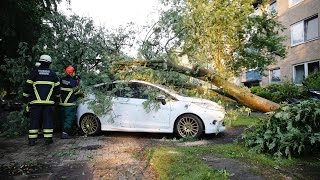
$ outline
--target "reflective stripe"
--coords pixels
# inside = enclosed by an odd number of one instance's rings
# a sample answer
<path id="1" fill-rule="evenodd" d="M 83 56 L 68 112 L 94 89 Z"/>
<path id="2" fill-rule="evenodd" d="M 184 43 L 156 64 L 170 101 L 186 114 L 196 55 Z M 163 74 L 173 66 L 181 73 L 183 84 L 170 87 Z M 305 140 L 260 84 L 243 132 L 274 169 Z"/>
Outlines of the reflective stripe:
<path id="1" fill-rule="evenodd" d="M 37 129 L 32 129 L 28 131 L 30 132 L 28 133 L 38 133 L 40 131 Z"/>
<path id="2" fill-rule="evenodd" d="M 54 86 L 55 83 L 51 81 L 35 81 L 34 84 L 45 84 Z"/>
<path id="3" fill-rule="evenodd" d="M 45 138 L 49 138 L 54 136 L 51 134 L 44 134 L 43 137 Z"/>
<path id="4" fill-rule="evenodd" d="M 71 88 L 65 88 L 61 87 L 61 90 L 66 91 L 73 91 L 73 89 Z"/>
<path id="5" fill-rule="evenodd" d="M 26 82 L 31 84 L 35 83 L 33 81 L 28 79 Z"/>
<path id="6" fill-rule="evenodd" d="M 80 90 L 79 86 L 78 88 L 77 86 L 74 90 L 75 95 L 77 95 L 81 93 Z"/>
<path id="7" fill-rule="evenodd" d="M 76 87 L 72 90 L 75 92 L 81 91 L 80 90 L 79 86 Z"/>
<path id="8" fill-rule="evenodd" d="M 34 138 L 33 139 L 38 137 L 38 134 L 32 135 L 34 134 L 31 135 L 30 133 L 28 137 L 30 138 Z"/>
<path id="9" fill-rule="evenodd" d="M 49 101 L 52 95 L 53 90 L 54 86 L 52 86 L 48 94 L 46 101 Z"/>
<path id="10" fill-rule="evenodd" d="M 34 82 L 33 87 L 33 89 L 35 94 L 38 101 L 42 101 L 41 100 L 40 96 L 36 88 L 36 84 Z"/>
<path id="11" fill-rule="evenodd" d="M 77 104 L 74 103 L 59 103 L 60 106 L 73 106 Z"/>
<path id="12" fill-rule="evenodd" d="M 53 131 L 53 129 L 43 129 L 43 133 L 52 133 Z"/>
<path id="13" fill-rule="evenodd" d="M 56 95 L 56 97 L 60 97 L 62 95 L 58 94 L 60 95 Z"/>
<path id="14" fill-rule="evenodd" d="M 54 101 L 46 101 L 42 100 L 38 101 L 39 100 L 33 100 L 35 101 L 31 101 L 30 104 L 54 104 Z"/>
<path id="15" fill-rule="evenodd" d="M 56 86 L 60 85 L 60 82 L 56 82 L 58 83 L 54 83 L 54 86 Z"/>
<path id="16" fill-rule="evenodd" d="M 31 94 L 23 93 L 24 98 L 25 97 L 29 97 L 30 95 Z"/>
<path id="17" fill-rule="evenodd" d="M 53 90 L 55 83 L 50 81 L 37 81 L 33 83 L 33 87 L 35 95 L 36 95 L 37 101 L 42 101 L 38 92 L 36 88 L 36 85 L 40 84 L 41 85 L 51 85 L 51 88 L 45 101 L 47 102 L 50 100 Z M 40 102 L 38 103 L 42 103 L 44 102 Z M 52 104 L 50 103 L 52 102 L 48 103 L 48 104 Z M 43 103 L 46 104 L 45 102 Z"/>
<path id="18" fill-rule="evenodd" d="M 73 92 L 73 88 L 61 88 L 62 91 L 69 91 L 69 92 L 67 96 L 64 101 L 65 102 L 59 103 L 63 106 L 70 106 L 68 102 Z M 73 103 L 72 105 L 74 105 Z"/>

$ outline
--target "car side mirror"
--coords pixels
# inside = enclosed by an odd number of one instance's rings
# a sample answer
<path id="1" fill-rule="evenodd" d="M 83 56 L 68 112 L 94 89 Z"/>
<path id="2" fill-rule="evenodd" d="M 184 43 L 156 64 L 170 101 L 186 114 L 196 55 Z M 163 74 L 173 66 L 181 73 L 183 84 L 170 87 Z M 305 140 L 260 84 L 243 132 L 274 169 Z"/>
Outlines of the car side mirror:
<path id="1" fill-rule="evenodd" d="M 160 101 L 162 104 L 163 105 L 167 104 L 166 103 L 166 97 L 163 95 L 158 95 L 156 98 L 156 100 Z"/>

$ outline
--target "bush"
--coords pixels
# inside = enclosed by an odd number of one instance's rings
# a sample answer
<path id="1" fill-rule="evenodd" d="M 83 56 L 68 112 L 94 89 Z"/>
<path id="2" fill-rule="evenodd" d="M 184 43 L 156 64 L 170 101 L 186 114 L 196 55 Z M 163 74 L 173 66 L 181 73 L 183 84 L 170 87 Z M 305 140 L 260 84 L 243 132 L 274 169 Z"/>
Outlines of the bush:
<path id="1" fill-rule="evenodd" d="M 245 141 L 245 146 L 250 147 L 252 151 L 270 153 L 278 157 L 284 156 L 288 157 L 300 155 L 304 153 L 310 153 L 317 152 L 320 148 L 320 100 L 305 100 L 296 105 L 288 106 L 283 106 L 271 115 L 267 121 L 264 121 L 262 125 L 258 125 L 255 130 L 248 130 L 240 137 Z"/>
<path id="2" fill-rule="evenodd" d="M 305 92 L 302 87 L 297 86 L 294 84 L 289 82 L 285 82 L 281 84 L 272 84 L 264 88 L 262 87 L 253 87 L 250 89 L 252 93 L 256 95 L 272 101 L 278 103 L 286 101 L 289 98 L 297 98 L 299 99 L 304 97 L 305 96 Z"/>
<path id="3" fill-rule="evenodd" d="M 306 88 L 311 89 L 313 89 L 320 90 L 320 73 L 317 73 L 313 74 L 307 77 L 304 82 L 306 86 Z"/>
<path id="4" fill-rule="evenodd" d="M 29 126 L 29 119 L 23 116 L 23 112 L 17 111 L 11 111 L 1 122 L 0 129 L 0 133 L 2 136 L 9 137 L 15 137 L 27 134 Z"/>

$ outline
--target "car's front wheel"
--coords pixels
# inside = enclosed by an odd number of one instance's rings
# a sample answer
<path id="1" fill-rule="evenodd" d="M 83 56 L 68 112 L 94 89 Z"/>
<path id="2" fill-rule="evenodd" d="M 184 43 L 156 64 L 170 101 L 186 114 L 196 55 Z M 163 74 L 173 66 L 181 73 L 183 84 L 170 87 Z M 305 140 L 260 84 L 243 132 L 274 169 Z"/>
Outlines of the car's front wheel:
<path id="1" fill-rule="evenodd" d="M 80 123 L 80 127 L 83 132 L 87 135 L 96 135 L 100 133 L 101 131 L 101 124 L 99 118 L 93 114 L 85 114 L 81 119 Z"/>
<path id="2" fill-rule="evenodd" d="M 179 137 L 189 137 L 198 138 L 202 135 L 204 127 L 203 126 L 201 119 L 196 116 L 192 114 L 186 114 L 181 116 L 180 116 L 175 123 L 175 131 Z"/>

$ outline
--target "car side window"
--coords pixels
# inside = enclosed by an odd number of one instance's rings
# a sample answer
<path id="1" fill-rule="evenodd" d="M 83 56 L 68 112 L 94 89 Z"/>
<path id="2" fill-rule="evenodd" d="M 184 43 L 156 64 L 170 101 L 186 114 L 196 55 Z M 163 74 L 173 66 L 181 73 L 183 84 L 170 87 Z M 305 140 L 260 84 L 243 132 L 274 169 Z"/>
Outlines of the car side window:
<path id="1" fill-rule="evenodd" d="M 106 93 L 108 95 L 112 95 L 118 97 L 131 98 L 144 99 L 155 98 L 159 95 L 163 95 L 167 98 L 169 98 L 169 95 L 162 91 L 154 87 L 139 83 L 133 82 L 131 83 L 119 83 L 105 84 L 98 87 L 97 87 L 101 93 L 102 92 Z"/>
<path id="2" fill-rule="evenodd" d="M 94 88 L 94 91 L 98 91 L 105 94 L 106 95 L 114 95 L 114 85 L 113 83 L 111 84 L 105 84 L 98 86 Z"/>
<path id="3" fill-rule="evenodd" d="M 160 95 L 165 95 L 163 96 L 168 97 L 168 95 L 162 91 L 154 87 L 148 85 L 142 84 L 136 84 L 135 89 L 136 87 L 135 91 L 137 92 L 136 94 L 136 98 L 143 99 L 147 99 L 151 98 L 155 99 L 156 97 Z"/>
<path id="4" fill-rule="evenodd" d="M 135 95 L 134 94 L 132 86 L 130 84 L 122 83 L 115 83 L 114 91 L 116 96 L 118 97 L 131 98 Z"/>

